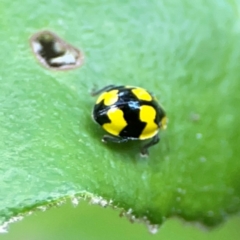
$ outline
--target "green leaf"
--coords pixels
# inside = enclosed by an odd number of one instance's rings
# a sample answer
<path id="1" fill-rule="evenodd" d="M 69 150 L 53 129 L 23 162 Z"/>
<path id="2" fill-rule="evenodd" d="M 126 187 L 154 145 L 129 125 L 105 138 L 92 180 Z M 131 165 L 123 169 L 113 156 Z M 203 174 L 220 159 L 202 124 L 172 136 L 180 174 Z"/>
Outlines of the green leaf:
<path id="1" fill-rule="evenodd" d="M 193 1 L 101 1 L 97 2 L 75 1 L 42 1 L 37 3 L 28 0 L 21 2 L 2 1 L 0 9 L 1 22 L 0 111 L 0 223 L 5 223 L 9 219 L 50 203 L 56 203 L 64 198 L 75 196 L 89 197 L 103 205 L 109 203 L 132 213 L 135 217 L 146 218 L 153 224 L 161 224 L 167 217 L 178 216 L 188 221 L 197 221 L 209 226 L 218 224 L 230 214 L 240 212 L 240 184 L 239 180 L 240 162 L 240 130 L 238 121 L 240 117 L 239 65 L 240 59 L 239 3 L 233 0 L 229 1 L 223 0 L 211 2 L 202 0 Z M 103 144 L 100 139 L 105 132 L 91 121 L 91 110 L 95 100 L 89 93 L 94 86 L 100 88 L 108 84 L 121 84 L 141 86 L 153 92 L 165 107 L 169 120 L 168 130 L 161 133 L 161 143 L 151 148 L 149 159 L 139 158 L 140 141 L 120 145 L 114 144 Z M 40 66 L 35 59 L 29 45 L 29 39 L 33 34 L 42 29 L 49 29 L 83 51 L 85 56 L 85 65 L 79 69 L 65 72 L 51 71 Z"/>

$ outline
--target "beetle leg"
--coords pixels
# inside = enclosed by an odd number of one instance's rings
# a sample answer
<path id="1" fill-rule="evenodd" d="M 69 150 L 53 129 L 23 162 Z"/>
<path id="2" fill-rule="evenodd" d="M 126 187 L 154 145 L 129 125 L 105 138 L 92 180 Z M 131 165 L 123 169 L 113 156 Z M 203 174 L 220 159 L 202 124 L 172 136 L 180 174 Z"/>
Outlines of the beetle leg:
<path id="1" fill-rule="evenodd" d="M 107 85 L 109 86 L 105 86 L 104 88 L 98 90 L 94 90 L 94 88 L 91 92 L 91 95 L 94 96 L 95 96 L 106 91 L 107 91 L 112 88 L 116 86 L 114 85 Z"/>
<path id="2" fill-rule="evenodd" d="M 159 135 L 157 133 L 151 140 L 151 141 L 146 144 L 141 148 L 141 152 L 140 153 L 142 157 L 147 157 L 149 155 L 148 150 L 148 148 L 156 144 L 160 141 Z"/>
<path id="3" fill-rule="evenodd" d="M 108 142 L 121 143 L 129 141 L 129 140 L 128 138 L 116 137 L 108 135 L 104 135 L 102 139 L 102 142 Z"/>

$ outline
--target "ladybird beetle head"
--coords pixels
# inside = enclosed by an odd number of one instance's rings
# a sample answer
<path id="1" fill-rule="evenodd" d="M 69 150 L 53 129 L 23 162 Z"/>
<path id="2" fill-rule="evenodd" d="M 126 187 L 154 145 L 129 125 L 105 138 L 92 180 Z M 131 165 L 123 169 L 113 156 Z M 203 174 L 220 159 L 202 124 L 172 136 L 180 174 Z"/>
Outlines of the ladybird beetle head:
<path id="1" fill-rule="evenodd" d="M 160 128 L 164 130 L 165 128 L 166 130 L 167 126 L 168 120 L 166 116 L 165 116 L 161 119 L 160 124 Z"/>

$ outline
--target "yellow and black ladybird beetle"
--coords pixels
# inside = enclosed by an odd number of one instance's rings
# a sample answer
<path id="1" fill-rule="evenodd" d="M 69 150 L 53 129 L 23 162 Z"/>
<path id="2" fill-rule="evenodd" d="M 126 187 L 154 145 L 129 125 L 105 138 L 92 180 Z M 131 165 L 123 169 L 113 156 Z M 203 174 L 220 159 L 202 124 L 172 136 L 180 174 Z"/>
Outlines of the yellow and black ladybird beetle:
<path id="1" fill-rule="evenodd" d="M 119 143 L 126 142 L 130 140 L 140 140 L 151 139 L 151 141 L 141 147 L 141 156 L 148 156 L 148 148 L 158 143 L 160 139 L 158 133 L 160 129 L 165 129 L 167 126 L 167 120 L 165 112 L 151 93 L 144 89 L 139 87 L 129 86 L 120 86 L 110 85 L 92 93 L 93 96 L 100 94 L 93 108 L 92 116 L 95 121 L 102 126 L 103 129 L 111 135 L 104 135 L 102 139 L 103 142 L 112 142 Z"/>

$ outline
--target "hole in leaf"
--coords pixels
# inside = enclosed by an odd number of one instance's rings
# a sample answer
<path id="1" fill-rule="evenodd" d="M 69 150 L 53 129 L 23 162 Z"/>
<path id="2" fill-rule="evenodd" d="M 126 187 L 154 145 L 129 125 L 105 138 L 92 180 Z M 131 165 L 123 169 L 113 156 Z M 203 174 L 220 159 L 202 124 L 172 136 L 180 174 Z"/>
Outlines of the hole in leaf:
<path id="1" fill-rule="evenodd" d="M 55 34 L 49 31 L 42 31 L 33 35 L 30 40 L 31 46 L 34 54 L 41 64 L 46 67 L 56 70 L 67 70 L 79 67 L 83 64 L 83 54 L 79 50 L 68 43 Z"/>

